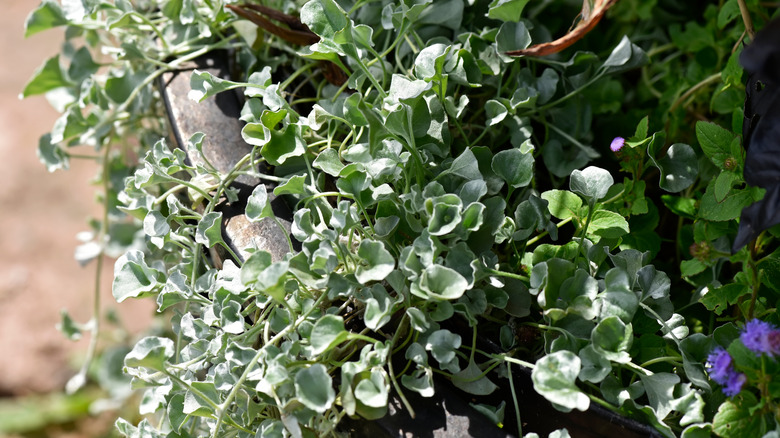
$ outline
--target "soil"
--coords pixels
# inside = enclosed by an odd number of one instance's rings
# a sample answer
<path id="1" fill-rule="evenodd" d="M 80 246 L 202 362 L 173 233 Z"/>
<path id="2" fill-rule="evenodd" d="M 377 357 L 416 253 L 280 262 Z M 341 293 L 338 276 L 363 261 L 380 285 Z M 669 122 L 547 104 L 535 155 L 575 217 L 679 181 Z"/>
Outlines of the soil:
<path id="1" fill-rule="evenodd" d="M 50 130 L 58 115 L 42 96 L 19 101 L 18 95 L 36 68 L 58 51 L 63 35 L 61 30 L 51 30 L 23 39 L 23 24 L 27 15 L 39 4 L 39 0 L 4 0 L 0 23 L 0 56 L 3 66 L 0 70 L 0 198 L 0 397 L 61 391 L 83 358 L 88 342 L 87 337 L 77 342 L 68 341 L 55 327 L 60 319 L 60 309 L 67 309 L 76 322 L 87 322 L 91 316 L 96 266 L 94 262 L 83 268 L 73 259 L 77 232 L 88 230 L 86 217 L 100 215 L 100 206 L 94 202 L 94 187 L 89 183 L 96 171 L 94 163 L 76 161 L 71 163 L 71 169 L 50 174 L 37 159 L 36 152 L 39 137 Z M 128 331 L 135 333 L 148 326 L 154 307 L 150 301 L 116 303 L 111 294 L 113 260 L 107 260 L 100 280 L 103 308 L 116 308 Z"/>

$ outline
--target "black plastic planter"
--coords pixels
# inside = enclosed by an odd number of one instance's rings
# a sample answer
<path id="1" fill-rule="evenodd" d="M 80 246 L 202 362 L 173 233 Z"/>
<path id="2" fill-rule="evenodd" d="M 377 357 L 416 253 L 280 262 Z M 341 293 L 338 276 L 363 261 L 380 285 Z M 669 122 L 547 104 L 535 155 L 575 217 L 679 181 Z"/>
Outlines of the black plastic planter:
<path id="1" fill-rule="evenodd" d="M 397 394 L 392 393 L 388 415 L 375 421 L 347 418 L 341 423 L 341 429 L 357 437 L 387 438 L 404 437 L 464 437 L 487 438 L 516 436 L 518 429 L 514 419 L 514 405 L 510 394 L 508 381 L 494 376 L 494 381 L 504 386 L 489 397 L 474 397 L 454 387 L 445 379 L 437 379 L 435 396 L 424 398 L 408 390 L 405 395 L 416 411 L 416 418 L 411 418 Z M 226 64 L 213 55 L 198 60 L 189 68 L 165 75 L 160 85 L 175 139 L 180 147 L 196 132 L 206 133 L 202 150 L 211 163 L 220 170 L 227 172 L 252 148 L 240 137 L 241 123 L 238 119 L 241 107 L 241 98 L 235 92 L 225 92 L 197 104 L 188 98 L 191 71 L 195 68 L 207 71 L 216 76 L 228 77 Z M 543 436 L 557 429 L 566 428 L 573 437 L 643 438 L 661 436 L 654 429 L 595 405 L 585 412 L 576 411 L 569 413 L 559 412 L 545 399 L 534 391 L 529 371 L 515 371 L 512 376 L 520 408 L 523 433 L 535 432 Z M 240 202 L 223 206 L 223 237 L 239 257 L 244 258 L 250 243 L 271 253 L 275 260 L 281 259 L 289 250 L 287 238 L 277 224 L 268 219 L 257 223 L 249 222 L 243 212 L 247 197 L 261 180 L 243 176 L 236 181 L 236 186 L 240 191 Z M 502 399 L 506 401 L 506 426 L 501 429 L 472 407 L 470 403 L 498 404 Z M 269 192 L 274 212 L 286 225 L 288 233 L 291 217 L 290 209 L 280 198 L 276 198 Z"/>

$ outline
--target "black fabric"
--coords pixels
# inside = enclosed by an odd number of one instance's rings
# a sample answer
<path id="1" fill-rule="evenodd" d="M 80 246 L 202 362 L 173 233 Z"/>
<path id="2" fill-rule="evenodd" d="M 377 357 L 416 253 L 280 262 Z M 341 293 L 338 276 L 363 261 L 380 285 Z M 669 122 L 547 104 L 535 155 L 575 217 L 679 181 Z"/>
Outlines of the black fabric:
<path id="1" fill-rule="evenodd" d="M 741 214 L 739 232 L 733 244 L 732 251 L 737 251 L 756 237 L 760 232 L 780 223 L 780 17 L 766 25 L 740 55 L 740 63 L 749 74 L 746 86 L 745 117 L 743 123 L 743 144 L 746 150 L 744 178 L 749 185 L 768 189 L 764 199 L 744 209 Z"/>

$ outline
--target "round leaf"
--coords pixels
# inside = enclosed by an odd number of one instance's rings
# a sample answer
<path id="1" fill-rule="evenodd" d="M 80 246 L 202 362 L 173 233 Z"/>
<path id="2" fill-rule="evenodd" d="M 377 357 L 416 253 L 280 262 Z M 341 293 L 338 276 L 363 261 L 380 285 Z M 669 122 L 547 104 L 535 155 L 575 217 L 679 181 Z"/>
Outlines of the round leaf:
<path id="1" fill-rule="evenodd" d="M 533 167 L 534 159 L 532 153 L 524 153 L 518 149 L 509 149 L 498 153 L 493 157 L 491 165 L 492 170 L 511 186 L 515 188 L 527 186 L 530 182 L 533 176 Z"/>
<path id="2" fill-rule="evenodd" d="M 305 406 L 321 414 L 330 408 L 335 399 L 335 392 L 332 386 L 332 380 L 324 365 L 317 363 L 308 368 L 302 370 L 297 373 L 295 377 L 295 388 L 298 399 Z"/>
<path id="3" fill-rule="evenodd" d="M 575 382 L 581 368 L 581 359 L 567 349 L 549 354 L 538 361 L 532 373 L 532 378 L 535 390 L 551 402 L 555 404 L 557 408 L 566 412 L 575 409 L 583 411 L 587 410 L 590 404 L 590 399 L 576 387 Z"/>
<path id="4" fill-rule="evenodd" d="M 613 176 L 606 170 L 594 166 L 590 166 L 582 170 L 574 170 L 571 175 L 570 182 L 570 190 L 579 194 L 590 200 L 597 201 L 605 197 L 609 189 L 614 183 Z"/>

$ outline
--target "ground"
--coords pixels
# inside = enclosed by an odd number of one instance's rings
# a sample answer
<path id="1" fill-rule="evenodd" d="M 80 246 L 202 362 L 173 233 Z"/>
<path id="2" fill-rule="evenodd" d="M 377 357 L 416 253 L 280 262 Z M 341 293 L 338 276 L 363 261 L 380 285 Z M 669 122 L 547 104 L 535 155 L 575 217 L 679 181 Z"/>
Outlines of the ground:
<path id="1" fill-rule="evenodd" d="M 95 262 L 83 268 L 72 257 L 77 243 L 76 234 L 87 229 L 86 217 L 99 215 L 100 208 L 94 201 L 94 189 L 89 183 L 95 172 L 94 163 L 73 162 L 70 170 L 50 174 L 39 162 L 35 153 L 39 136 L 50 130 L 57 114 L 42 96 L 19 101 L 18 95 L 36 68 L 57 52 L 62 40 L 62 31 L 49 31 L 23 39 L 23 20 L 38 4 L 39 0 L 4 0 L 0 23 L 0 58 L 3 66 L 0 72 L 0 201 L 0 309 L 0 396 L 15 396 L 60 391 L 82 358 L 88 343 L 86 339 L 76 342 L 67 341 L 55 328 L 61 309 L 66 308 L 77 322 L 85 322 L 90 318 L 95 278 Z M 111 296 L 112 260 L 108 260 L 100 281 L 104 309 L 116 308 L 130 330 L 136 332 L 148 323 L 153 307 L 151 302 L 128 302 L 118 305 Z"/>

